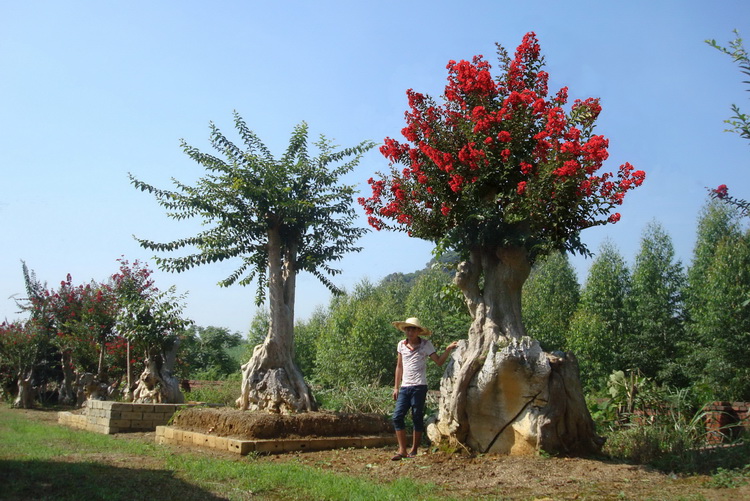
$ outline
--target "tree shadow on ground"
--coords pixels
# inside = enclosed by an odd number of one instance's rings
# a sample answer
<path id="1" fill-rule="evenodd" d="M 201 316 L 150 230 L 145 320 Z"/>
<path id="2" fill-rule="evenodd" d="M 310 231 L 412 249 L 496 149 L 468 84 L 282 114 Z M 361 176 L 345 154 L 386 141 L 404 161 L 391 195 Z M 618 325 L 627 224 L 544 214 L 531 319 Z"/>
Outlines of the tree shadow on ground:
<path id="1" fill-rule="evenodd" d="M 165 470 L 126 468 L 90 463 L 73 463 L 37 460 L 22 461 L 12 460 L 0 460 L 0 484 L 2 491 L 0 499 L 7 500 L 106 500 L 110 501 L 158 498 L 159 499 L 177 499 L 181 501 L 202 500 L 210 501 L 224 499 L 189 483 L 174 477 L 173 472 Z"/>

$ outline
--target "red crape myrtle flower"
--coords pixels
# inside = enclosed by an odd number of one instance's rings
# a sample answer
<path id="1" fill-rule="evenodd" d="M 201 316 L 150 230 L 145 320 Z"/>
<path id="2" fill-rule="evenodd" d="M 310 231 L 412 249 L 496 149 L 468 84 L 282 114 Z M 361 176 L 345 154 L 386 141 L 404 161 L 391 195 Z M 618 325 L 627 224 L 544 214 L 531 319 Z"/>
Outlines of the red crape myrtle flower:
<path id="1" fill-rule="evenodd" d="M 548 76 L 536 35 L 532 32 L 526 35 L 512 58 L 499 46 L 500 73 L 493 78 L 490 65 L 480 54 L 469 61 L 448 61 L 448 76 L 442 103 L 409 88 L 407 95 L 409 108 L 405 114 L 406 125 L 402 130 L 404 142 L 388 137 L 380 150 L 392 166 L 390 173 L 368 181 L 372 190 L 371 196 L 358 199 L 375 229 L 394 229 L 408 232 L 416 237 L 463 247 L 484 244 L 522 245 L 537 252 L 545 252 L 553 248 L 587 252 L 577 235 L 584 228 L 618 222 L 620 213 L 609 215 L 612 210 L 623 203 L 626 193 L 644 183 L 646 173 L 625 162 L 615 173 L 600 172 L 608 156 L 609 139 L 592 131 L 602 108 L 597 98 L 577 99 L 567 108 L 569 90 L 565 86 L 552 96 L 548 91 Z"/>

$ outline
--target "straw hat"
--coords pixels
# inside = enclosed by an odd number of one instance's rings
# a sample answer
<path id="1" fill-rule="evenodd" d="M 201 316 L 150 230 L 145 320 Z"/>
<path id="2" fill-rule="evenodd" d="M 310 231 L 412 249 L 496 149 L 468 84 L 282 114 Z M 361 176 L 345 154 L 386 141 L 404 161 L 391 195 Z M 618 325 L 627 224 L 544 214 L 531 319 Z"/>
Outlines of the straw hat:
<path id="1" fill-rule="evenodd" d="M 430 330 L 426 328 L 421 325 L 419 319 L 415 317 L 411 317 L 403 321 L 397 321 L 391 323 L 398 329 L 404 332 L 407 327 L 415 327 L 421 331 L 419 335 L 424 336 L 428 336 L 432 334 Z"/>

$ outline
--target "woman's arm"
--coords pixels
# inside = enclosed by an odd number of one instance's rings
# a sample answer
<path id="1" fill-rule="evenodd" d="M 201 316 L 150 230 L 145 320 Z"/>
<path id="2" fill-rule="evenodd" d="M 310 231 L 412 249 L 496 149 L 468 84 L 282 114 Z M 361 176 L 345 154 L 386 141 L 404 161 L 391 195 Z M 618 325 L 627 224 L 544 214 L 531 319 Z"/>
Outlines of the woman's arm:
<path id="1" fill-rule="evenodd" d="M 457 347 L 458 343 L 456 340 L 448 345 L 442 355 L 438 356 L 434 351 L 430 356 L 430 357 L 438 366 L 442 366 L 445 362 L 452 351 Z"/>
<path id="2" fill-rule="evenodd" d="M 403 372 L 403 365 L 401 353 L 397 353 L 397 362 L 395 372 L 395 378 L 393 394 L 393 398 L 395 401 L 398 397 L 399 390 Z"/>

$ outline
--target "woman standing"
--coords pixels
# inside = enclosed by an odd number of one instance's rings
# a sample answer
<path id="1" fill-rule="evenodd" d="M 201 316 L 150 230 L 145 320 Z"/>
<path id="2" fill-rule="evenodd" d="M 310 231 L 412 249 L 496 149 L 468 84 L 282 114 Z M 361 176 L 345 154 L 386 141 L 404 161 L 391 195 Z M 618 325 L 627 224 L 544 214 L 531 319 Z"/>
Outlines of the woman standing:
<path id="1" fill-rule="evenodd" d="M 405 333 L 406 338 L 398 342 L 397 351 L 397 361 L 393 397 L 396 402 L 393 419 L 399 449 L 397 454 L 391 458 L 395 461 L 410 457 L 415 457 L 424 431 L 424 409 L 427 392 L 426 365 L 427 358 L 432 359 L 438 366 L 442 366 L 447 359 L 450 353 L 458 345 L 455 341 L 448 345 L 444 353 L 438 356 L 430 340 L 425 338 L 431 335 L 431 331 L 422 326 L 417 318 L 411 317 L 402 322 L 393 322 L 394 326 Z M 411 407 L 414 428 L 413 439 L 411 449 L 407 451 L 407 442 L 404 418 Z"/>

